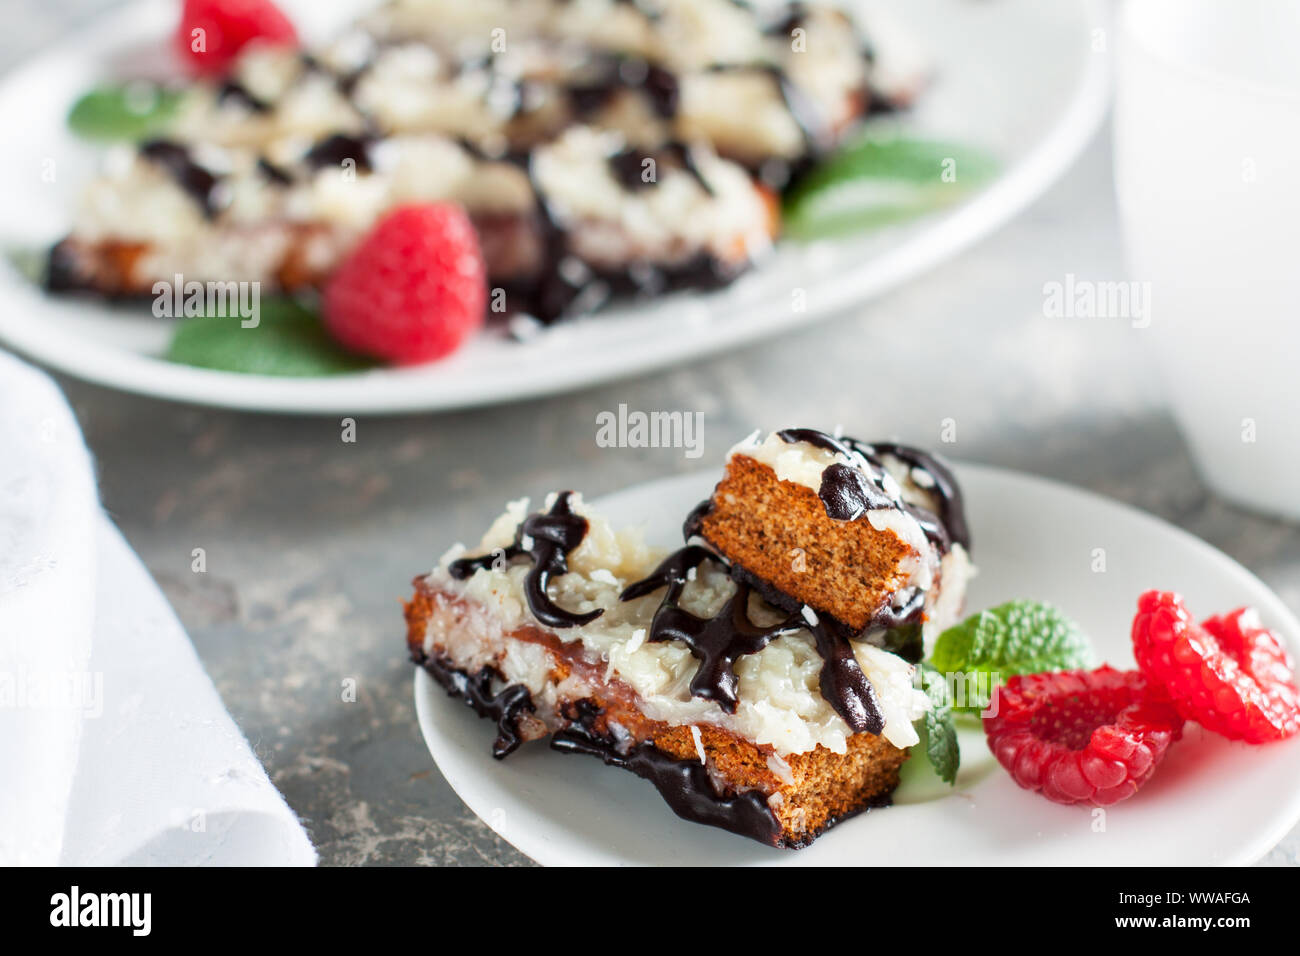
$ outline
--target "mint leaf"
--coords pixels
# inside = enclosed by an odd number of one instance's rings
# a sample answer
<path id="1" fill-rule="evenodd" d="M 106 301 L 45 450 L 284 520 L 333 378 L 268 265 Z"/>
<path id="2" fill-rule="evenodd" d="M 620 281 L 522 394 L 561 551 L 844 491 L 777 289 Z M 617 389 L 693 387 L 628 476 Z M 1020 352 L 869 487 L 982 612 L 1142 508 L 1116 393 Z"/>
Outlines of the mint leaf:
<path id="1" fill-rule="evenodd" d="M 1019 599 L 972 616 L 942 633 L 935 644 L 930 663 L 960 689 L 954 704 L 956 711 L 975 714 L 988 707 L 994 682 L 1012 675 L 1072 669 L 1088 666 L 1093 656 L 1089 641 L 1076 625 L 1052 605 Z"/>
<path id="2" fill-rule="evenodd" d="M 926 754 L 938 776 L 944 781 L 954 785 L 960 762 L 960 753 L 954 721 L 953 709 L 948 684 L 943 675 L 929 663 L 919 665 L 922 688 L 930 699 L 930 708 L 925 715 L 923 724 Z"/>
<path id="3" fill-rule="evenodd" d="M 182 93 L 145 81 L 138 81 L 125 84 L 99 87 L 85 94 L 72 106 L 67 119 L 70 130 L 87 139 L 135 141 L 157 133 L 173 119 L 181 100 Z"/>
<path id="4" fill-rule="evenodd" d="M 906 219 L 958 202 L 993 175 L 998 165 L 990 155 L 974 147 L 937 141 L 867 138 L 843 148 L 809 172 L 786 194 L 783 213 L 785 235 L 805 241 L 840 236 Z"/>
<path id="5" fill-rule="evenodd" d="M 870 643 L 902 658 L 912 664 L 918 663 L 924 655 L 924 643 L 920 621 L 886 630 L 878 635 L 873 635 L 868 638 Z"/>
<path id="6" fill-rule="evenodd" d="M 5 249 L 4 256 L 8 261 L 11 267 L 23 277 L 35 285 L 42 285 L 48 262 L 48 250 L 28 247 L 10 247 Z"/>
<path id="7" fill-rule="evenodd" d="M 171 361 L 198 367 L 252 374 L 293 377 L 325 376 L 359 371 L 374 366 L 373 362 L 345 351 L 329 337 L 316 313 L 295 300 L 276 298 L 260 303 L 259 325 L 246 329 L 238 316 L 207 315 L 184 320 L 176 328 L 165 357 Z"/>

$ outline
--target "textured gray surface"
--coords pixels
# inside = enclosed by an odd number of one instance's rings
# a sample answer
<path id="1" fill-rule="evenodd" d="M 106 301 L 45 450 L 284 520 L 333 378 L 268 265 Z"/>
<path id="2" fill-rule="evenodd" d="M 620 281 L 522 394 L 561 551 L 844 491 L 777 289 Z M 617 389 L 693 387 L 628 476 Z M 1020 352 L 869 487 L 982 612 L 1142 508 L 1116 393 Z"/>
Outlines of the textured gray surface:
<path id="1" fill-rule="evenodd" d="M 958 442 L 945 448 L 953 457 L 1017 468 L 1078 484 L 1150 510 L 1216 545 L 1264 578 L 1292 608 L 1300 609 L 1300 526 L 1236 511 L 1201 485 L 1144 357 L 1143 335 L 1121 320 L 1062 320 L 1043 317 L 1043 284 L 1070 274 L 1100 280 L 1124 279 L 1111 186 L 1108 139 L 1103 136 L 1040 202 L 979 247 L 845 318 L 708 362 L 563 397 L 452 415 L 358 418 L 356 443 L 344 443 L 338 419 L 261 417 L 163 404 L 63 380 L 98 462 L 104 503 L 172 600 L 233 715 L 306 825 L 326 864 L 528 862 L 475 819 L 435 770 L 416 727 L 398 603 L 412 577 L 454 540 L 474 540 L 507 498 L 577 485 L 590 496 L 717 461 L 733 441 L 758 425 L 843 423 L 855 432 L 936 444 L 942 419 L 956 420 Z M 691 463 L 677 450 L 601 449 L 595 444 L 596 414 L 622 403 L 634 409 L 704 412 L 704 457 Z M 0 44 L 0 67 L 14 63 L 99 4 L 18 0 Z M 1300 831 L 1293 831 L 1266 862 L 1300 863 Z M 190 571 L 194 548 L 206 549 L 207 574 Z M 357 701 L 343 703 L 342 685 L 357 680 Z"/>

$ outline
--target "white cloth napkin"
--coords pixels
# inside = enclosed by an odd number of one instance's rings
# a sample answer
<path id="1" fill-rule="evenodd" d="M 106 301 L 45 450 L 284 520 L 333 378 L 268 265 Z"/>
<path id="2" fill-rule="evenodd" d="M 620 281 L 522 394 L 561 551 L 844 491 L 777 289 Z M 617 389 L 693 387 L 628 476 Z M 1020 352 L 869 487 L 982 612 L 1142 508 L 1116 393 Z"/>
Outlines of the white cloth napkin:
<path id="1" fill-rule="evenodd" d="M 180 624 L 145 568 L 98 507 L 90 458 L 70 410 L 49 378 L 0 352 L 0 864 L 312 865 L 316 856 L 303 829 L 274 787 L 222 704 Z"/>

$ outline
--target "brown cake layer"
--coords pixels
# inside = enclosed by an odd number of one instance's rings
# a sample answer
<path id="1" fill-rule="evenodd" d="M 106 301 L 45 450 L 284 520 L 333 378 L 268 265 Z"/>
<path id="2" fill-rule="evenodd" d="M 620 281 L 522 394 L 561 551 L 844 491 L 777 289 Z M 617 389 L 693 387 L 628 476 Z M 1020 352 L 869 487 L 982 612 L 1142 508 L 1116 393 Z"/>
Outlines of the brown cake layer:
<path id="1" fill-rule="evenodd" d="M 908 578 L 900 563 L 915 553 L 910 546 L 888 531 L 877 530 L 864 518 L 846 522 L 830 518 L 817 491 L 803 485 L 779 479 L 771 467 L 740 453 L 729 458 L 723 479 L 715 488 L 708 511 L 700 520 L 698 532 L 729 561 L 793 599 L 862 631 L 870 625 L 875 614 L 890 602 L 893 594 Z"/>
<path id="2" fill-rule="evenodd" d="M 829 826 L 866 809 L 887 803 L 907 754 L 881 737 L 864 733 L 852 735 L 842 756 L 820 746 L 811 752 L 784 757 L 789 774 L 773 769 L 773 748 L 740 737 L 725 728 L 705 723 L 697 724 L 706 764 L 702 766 L 691 726 L 672 726 L 645 716 L 635 691 L 616 679 L 605 681 L 605 663 L 587 659 L 579 642 L 564 643 L 553 633 L 531 625 L 503 632 L 480 606 L 417 579 L 415 594 L 405 607 L 410 655 L 452 694 L 463 697 L 478 713 L 497 720 L 499 735 L 493 753 L 502 758 L 523 742 L 551 735 L 554 749 L 589 754 L 650 779 L 679 816 L 739 832 L 775 846 L 790 848 L 804 847 Z M 549 669 L 544 691 L 534 694 L 504 676 L 507 652 L 514 641 L 545 647 Z"/>
<path id="3" fill-rule="evenodd" d="M 173 281 L 174 274 L 156 274 L 150 263 L 167 260 L 169 252 L 181 252 L 185 258 L 193 258 L 187 250 L 170 250 L 145 242 L 107 238 L 91 242 L 72 236 L 61 241 L 51 250 L 47 283 L 55 291 L 92 291 L 111 298 L 148 295 L 157 281 Z M 267 224 L 249 229 L 250 240 L 273 232 L 279 240 L 275 245 L 278 257 L 264 264 L 271 281 L 263 282 L 262 293 L 295 292 L 322 284 L 358 236 L 324 223 L 282 223 Z M 544 255 L 541 223 L 533 216 L 484 214 L 472 216 L 491 280 L 499 284 L 524 284 L 539 272 Z M 188 281 L 220 281 L 241 277 L 187 274 Z M 240 241 L 240 230 L 232 228 L 226 236 L 232 242 Z"/>
<path id="4" fill-rule="evenodd" d="M 111 238 L 90 241 L 70 235 L 53 246 L 49 253 L 45 283 L 54 292 L 90 292 L 108 298 L 134 298 L 152 295 L 156 282 L 174 282 L 175 274 L 163 274 L 155 265 L 160 261 L 167 261 L 170 253 L 188 256 L 188 252 L 164 248 L 149 242 Z M 337 262 L 351 238 L 338 236 L 332 228 L 321 224 L 285 224 L 266 227 L 280 234 L 278 257 L 266 263 L 270 279 L 261 283 L 260 293 L 293 293 L 318 285 Z M 187 281 L 210 282 L 235 282 L 239 277 L 190 274 L 185 275 Z M 227 237 L 232 243 L 241 240 L 237 231 Z"/>

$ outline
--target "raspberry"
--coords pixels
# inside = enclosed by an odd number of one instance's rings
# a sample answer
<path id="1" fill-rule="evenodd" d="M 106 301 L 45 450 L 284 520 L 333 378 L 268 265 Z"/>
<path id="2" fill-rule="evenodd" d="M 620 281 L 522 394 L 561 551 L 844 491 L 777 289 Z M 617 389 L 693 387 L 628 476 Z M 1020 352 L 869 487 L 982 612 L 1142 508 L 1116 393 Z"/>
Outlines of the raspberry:
<path id="1" fill-rule="evenodd" d="M 185 0 L 175 38 L 177 48 L 196 73 L 217 76 L 226 72 L 239 51 L 249 42 L 256 39 L 279 45 L 297 46 L 298 41 L 295 29 L 286 16 L 269 0 Z"/>
<path id="2" fill-rule="evenodd" d="M 1131 634 L 1138 666 L 1153 684 L 1161 686 L 1182 716 L 1228 738 L 1259 744 L 1288 737 L 1300 730 L 1300 699 L 1291 662 L 1277 635 L 1262 626 L 1253 610 L 1242 608 L 1228 614 L 1209 618 L 1199 625 L 1192 618 L 1180 596 L 1174 593 L 1151 591 L 1140 596 Z"/>
<path id="3" fill-rule="evenodd" d="M 1182 720 L 1169 705 L 1151 697 L 1145 679 L 1136 671 L 1123 672 L 1104 666 L 1092 671 L 1077 671 L 1013 676 L 995 690 L 991 712 L 983 721 L 990 749 L 1021 787 L 1040 792 L 1055 803 L 1106 806 L 1132 796 L 1151 775 L 1171 742 L 1181 735 Z"/>
<path id="4" fill-rule="evenodd" d="M 324 289 L 324 320 L 336 340 L 355 351 L 405 365 L 436 359 L 453 351 L 483 324 L 487 296 L 485 267 L 473 226 L 462 208 L 446 202 L 401 206 L 386 214 L 335 271 Z"/>

